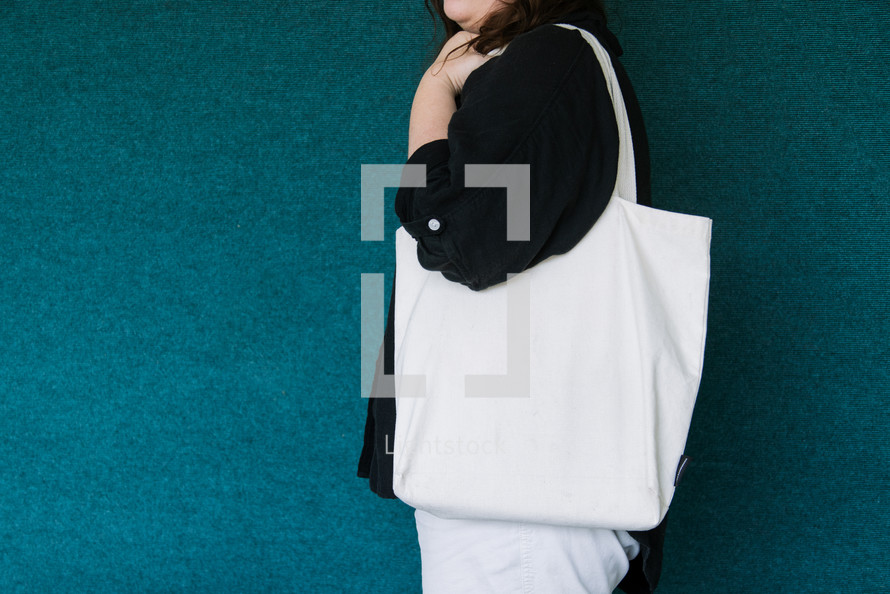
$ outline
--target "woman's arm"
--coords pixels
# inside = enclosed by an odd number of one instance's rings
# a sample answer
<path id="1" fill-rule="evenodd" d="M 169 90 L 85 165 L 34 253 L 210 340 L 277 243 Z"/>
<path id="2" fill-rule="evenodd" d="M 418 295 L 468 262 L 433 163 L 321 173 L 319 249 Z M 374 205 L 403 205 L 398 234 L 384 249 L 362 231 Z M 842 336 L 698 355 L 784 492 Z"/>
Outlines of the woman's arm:
<path id="1" fill-rule="evenodd" d="M 439 271 L 448 279 L 477 291 L 506 280 L 508 274 L 522 271 L 549 256 L 567 251 L 584 235 L 608 203 L 615 181 L 618 151 L 618 132 L 610 98 L 598 60 L 579 33 L 554 26 L 544 26 L 515 38 L 499 57 L 464 55 L 443 62 L 441 71 L 436 64 L 425 74 L 412 111 L 411 155 L 407 163 L 427 166 L 426 186 L 418 188 L 401 187 L 396 196 L 396 211 L 405 229 L 418 241 L 418 261 L 425 269 Z M 530 237 L 528 241 L 509 241 L 506 236 L 506 188 L 465 186 L 466 166 L 513 164 L 528 166 L 530 177 Z M 460 107 L 454 111 L 455 82 L 460 84 Z M 437 63 L 451 50 L 446 46 Z M 457 37 L 453 41 L 457 46 L 464 41 Z"/>
<path id="2" fill-rule="evenodd" d="M 467 76 L 486 61 L 489 57 L 462 46 L 476 36 L 463 30 L 450 38 L 446 43 L 437 58 L 424 74 L 418 86 L 412 106 L 409 129 L 408 155 L 412 155 L 419 147 L 431 141 L 447 138 L 448 125 L 452 116 L 457 109 L 456 98 L 460 93 Z"/>

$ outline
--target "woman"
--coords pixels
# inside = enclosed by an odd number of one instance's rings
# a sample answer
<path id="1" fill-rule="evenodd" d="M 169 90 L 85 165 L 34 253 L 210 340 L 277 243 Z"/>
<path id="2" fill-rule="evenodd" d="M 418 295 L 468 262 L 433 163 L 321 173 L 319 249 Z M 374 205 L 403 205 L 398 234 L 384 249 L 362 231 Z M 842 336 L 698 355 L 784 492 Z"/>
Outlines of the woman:
<path id="1" fill-rule="evenodd" d="M 401 188 L 396 196 L 396 210 L 406 230 L 417 240 L 420 265 L 477 291 L 505 281 L 508 273 L 526 270 L 550 256 L 567 252 L 587 233 L 607 205 L 615 183 L 618 157 L 618 128 L 602 70 L 588 43 L 577 33 L 554 24 L 570 24 L 593 33 L 612 55 L 630 117 L 636 163 L 638 202 L 649 205 L 648 162 L 645 135 L 635 95 L 617 59 L 622 50 L 607 28 L 602 3 L 598 0 L 432 0 L 450 38 L 419 83 L 411 111 L 408 164 L 425 164 L 428 180 L 424 188 Z M 442 519 L 419 510 L 415 514 L 421 550 L 424 592 L 610 592 L 617 585 L 629 593 L 653 591 L 659 574 L 663 525 L 647 534 L 506 522 Z M 464 187 L 465 164 L 529 164 L 531 184 L 530 241 L 507 241 L 504 189 Z M 370 403 L 359 475 L 370 479 L 372 490 L 382 497 L 392 497 L 392 457 L 395 405 L 378 381 Z M 384 343 L 383 372 L 393 374 L 393 298 Z"/>

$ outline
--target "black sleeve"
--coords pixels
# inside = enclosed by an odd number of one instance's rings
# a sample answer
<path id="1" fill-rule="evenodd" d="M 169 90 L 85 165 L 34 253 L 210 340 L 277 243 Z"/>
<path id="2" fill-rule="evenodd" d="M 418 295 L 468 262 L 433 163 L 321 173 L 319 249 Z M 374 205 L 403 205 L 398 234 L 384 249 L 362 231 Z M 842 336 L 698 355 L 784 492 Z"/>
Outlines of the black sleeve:
<path id="1" fill-rule="evenodd" d="M 416 150 L 407 163 L 427 165 L 427 183 L 425 188 L 401 188 L 396 195 L 396 211 L 405 229 L 418 241 L 418 260 L 425 269 L 441 271 L 445 277 L 477 291 L 506 280 L 506 274 L 522 271 L 552 255 L 567 252 L 582 238 L 605 208 L 614 188 L 618 155 L 618 130 L 604 76 L 592 49 L 577 32 L 554 26 L 542 26 L 514 39 L 500 56 L 494 57 L 471 74 L 465 83 L 460 105 L 448 125 L 448 138 L 427 143 Z M 506 188 L 465 188 L 464 173 L 467 164 L 527 164 L 530 168 L 530 241 L 507 241 Z"/>

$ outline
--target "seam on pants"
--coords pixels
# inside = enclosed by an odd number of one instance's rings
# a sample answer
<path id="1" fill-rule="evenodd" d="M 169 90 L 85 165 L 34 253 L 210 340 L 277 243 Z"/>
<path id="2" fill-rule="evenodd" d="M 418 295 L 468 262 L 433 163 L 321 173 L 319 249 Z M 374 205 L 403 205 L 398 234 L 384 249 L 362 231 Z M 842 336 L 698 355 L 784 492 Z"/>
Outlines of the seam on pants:
<path id="1" fill-rule="evenodd" d="M 532 565 L 531 536 L 531 530 L 525 523 L 520 523 L 519 528 L 520 560 L 520 567 L 522 591 L 525 594 L 534 593 L 534 569 Z"/>

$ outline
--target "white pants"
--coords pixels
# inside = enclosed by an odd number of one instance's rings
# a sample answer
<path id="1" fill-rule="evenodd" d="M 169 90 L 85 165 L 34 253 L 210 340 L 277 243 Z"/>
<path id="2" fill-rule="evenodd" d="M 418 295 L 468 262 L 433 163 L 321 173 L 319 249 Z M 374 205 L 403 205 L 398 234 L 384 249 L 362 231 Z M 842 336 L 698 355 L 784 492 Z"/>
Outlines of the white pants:
<path id="1" fill-rule="evenodd" d="M 590 593 L 611 593 L 628 571 L 629 561 L 639 553 L 639 545 L 626 533 L 611 530 L 498 521 L 444 519 L 420 510 L 414 510 L 421 552 L 423 594 L 473 594 L 552 593 L 557 594 Z"/>

